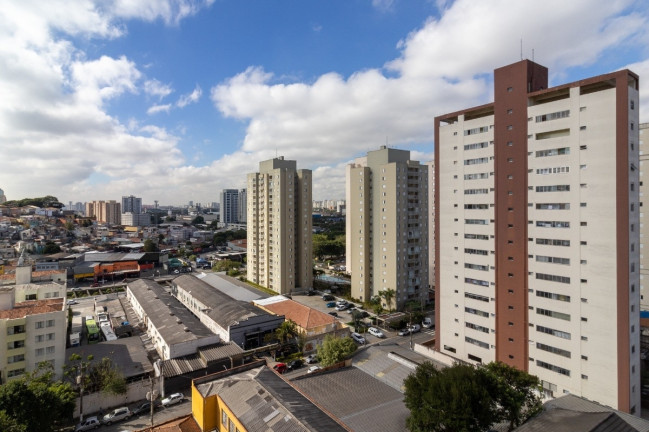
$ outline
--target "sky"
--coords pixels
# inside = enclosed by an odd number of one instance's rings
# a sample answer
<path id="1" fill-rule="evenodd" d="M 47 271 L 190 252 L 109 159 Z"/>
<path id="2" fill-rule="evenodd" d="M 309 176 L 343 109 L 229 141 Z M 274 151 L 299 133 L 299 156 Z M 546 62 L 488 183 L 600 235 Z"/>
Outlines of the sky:
<path id="1" fill-rule="evenodd" d="M 297 167 L 313 170 L 313 199 L 344 199 L 345 165 L 382 145 L 411 151 L 411 158 L 423 162 L 433 159 L 435 116 L 493 101 L 493 70 L 526 58 L 548 67 L 551 87 L 628 67 L 641 77 L 640 121 L 649 122 L 649 91 L 642 85 L 649 74 L 649 3 L 644 0 L 228 0 L 3 0 L 0 10 L 0 186 L 9 200 L 54 195 L 63 203 L 115 199 L 128 195 L 142 196 L 144 204 L 179 205 L 218 202 L 221 189 L 245 187 L 247 173 L 258 171 L 259 162 L 278 156 L 297 161 Z"/>

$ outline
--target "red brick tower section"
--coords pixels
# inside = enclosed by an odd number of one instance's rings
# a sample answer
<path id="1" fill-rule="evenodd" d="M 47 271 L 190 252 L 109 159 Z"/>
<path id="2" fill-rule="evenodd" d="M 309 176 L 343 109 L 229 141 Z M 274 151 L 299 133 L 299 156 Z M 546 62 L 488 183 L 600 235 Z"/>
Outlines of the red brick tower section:
<path id="1" fill-rule="evenodd" d="M 496 340 L 496 359 L 521 370 L 528 371 L 528 285 L 527 194 L 528 181 L 527 146 L 528 125 L 527 114 L 528 93 L 547 88 L 548 70 L 543 66 L 525 60 L 494 70 L 494 148 L 495 226 Z"/>

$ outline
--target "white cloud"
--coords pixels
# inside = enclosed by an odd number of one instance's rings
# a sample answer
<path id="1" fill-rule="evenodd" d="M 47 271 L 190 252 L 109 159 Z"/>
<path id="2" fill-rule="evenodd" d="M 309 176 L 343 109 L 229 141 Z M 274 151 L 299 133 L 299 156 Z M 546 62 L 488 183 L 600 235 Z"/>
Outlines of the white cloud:
<path id="1" fill-rule="evenodd" d="M 147 114 L 151 115 L 156 114 L 160 112 L 169 112 L 171 108 L 171 104 L 164 104 L 160 105 L 154 105 L 149 108 L 148 107 Z"/>
<path id="2" fill-rule="evenodd" d="M 162 83 L 155 79 L 151 80 L 147 80 L 144 84 L 144 91 L 148 94 L 159 98 L 160 100 L 167 96 L 173 92 L 172 86 Z"/>
<path id="3" fill-rule="evenodd" d="M 345 184 L 343 170 L 335 168 L 345 161 L 377 148 L 388 139 L 391 146 L 405 148 L 415 144 L 429 143 L 432 153 L 434 116 L 492 101 L 492 73 L 495 68 L 519 61 L 521 36 L 527 47 L 534 47 L 537 62 L 547 66 L 555 76 L 572 67 L 592 64 L 608 51 L 644 34 L 647 16 L 630 10 L 631 1 L 619 2 L 577 0 L 566 3 L 562 0 L 550 0 L 543 2 L 496 0 L 487 1 L 459 0 L 452 3 L 437 2 L 444 14 L 438 19 L 432 18 L 398 44 L 402 55 L 386 64 L 384 69 L 363 70 L 346 77 L 331 73 L 320 76 L 312 83 L 295 82 L 291 83 L 279 82 L 273 74 L 260 67 L 252 67 L 211 88 L 211 100 L 223 115 L 249 122 L 242 148 L 254 161 L 273 156 L 275 152 L 298 161 L 298 166 L 315 168 L 318 175 L 313 179 L 326 178 L 326 187 Z M 336 193 L 328 197 L 340 197 L 343 189 Z M 639 50 L 643 46 L 636 41 Z"/>
<path id="4" fill-rule="evenodd" d="M 384 12 L 389 11 L 393 8 L 395 1 L 396 0 L 372 0 L 372 6 L 380 11 Z"/>
<path id="5" fill-rule="evenodd" d="M 153 0 L 145 1 L 123 0 L 116 0 L 111 6 L 111 11 L 115 16 L 129 19 L 136 18 L 148 21 L 153 21 L 159 19 L 163 20 L 166 24 L 177 25 L 182 19 L 196 14 L 199 10 L 212 4 L 215 0 Z"/>
<path id="6" fill-rule="evenodd" d="M 182 95 L 177 102 L 177 106 L 181 108 L 186 106 L 191 103 L 195 103 L 199 100 L 202 95 L 202 89 L 197 85 L 196 87 L 190 94 Z"/>

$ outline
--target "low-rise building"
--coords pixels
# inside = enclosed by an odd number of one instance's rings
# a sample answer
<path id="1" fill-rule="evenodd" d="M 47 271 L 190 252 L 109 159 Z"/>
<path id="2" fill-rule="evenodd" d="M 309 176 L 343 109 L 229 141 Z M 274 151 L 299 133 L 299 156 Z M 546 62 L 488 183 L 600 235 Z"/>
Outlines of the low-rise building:
<path id="1" fill-rule="evenodd" d="M 154 346 L 162 359 L 166 360 L 195 353 L 199 347 L 215 344 L 221 341 L 221 337 L 208 328 L 172 295 L 156 282 L 146 279 L 138 279 L 127 284 L 127 297 L 139 319 L 143 322 Z"/>
<path id="2" fill-rule="evenodd" d="M 275 316 L 247 302 L 236 300 L 203 281 L 192 275 L 182 275 L 172 280 L 172 292 L 182 304 L 186 306 L 205 326 L 218 335 L 226 342 L 233 342 L 245 349 L 255 348 L 264 345 L 264 336 L 273 332 L 284 320 L 284 316 Z"/>

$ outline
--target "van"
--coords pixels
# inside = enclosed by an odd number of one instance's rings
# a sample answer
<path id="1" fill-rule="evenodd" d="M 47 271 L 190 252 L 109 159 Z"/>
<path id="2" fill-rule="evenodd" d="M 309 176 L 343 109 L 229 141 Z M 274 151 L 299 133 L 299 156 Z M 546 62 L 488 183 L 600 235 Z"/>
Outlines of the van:
<path id="1" fill-rule="evenodd" d="M 410 326 L 410 330 L 412 333 L 416 333 L 420 331 L 421 331 L 421 326 L 418 324 L 413 324 Z"/>
<path id="2" fill-rule="evenodd" d="M 356 342 L 360 344 L 365 344 L 366 342 L 365 338 L 359 334 L 355 332 L 352 332 L 351 335 L 352 339 Z"/>
<path id="3" fill-rule="evenodd" d="M 433 323 L 431 318 L 427 317 L 423 319 L 422 323 L 422 327 L 426 328 L 430 328 L 433 327 Z"/>

